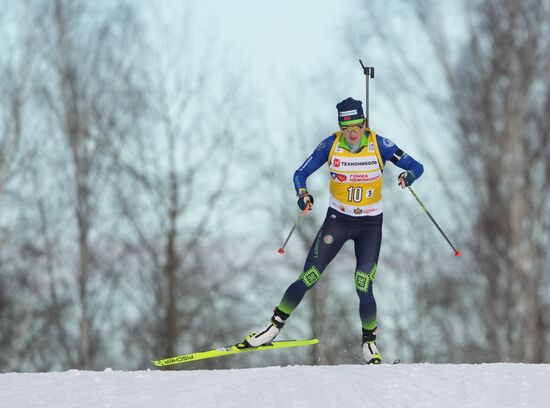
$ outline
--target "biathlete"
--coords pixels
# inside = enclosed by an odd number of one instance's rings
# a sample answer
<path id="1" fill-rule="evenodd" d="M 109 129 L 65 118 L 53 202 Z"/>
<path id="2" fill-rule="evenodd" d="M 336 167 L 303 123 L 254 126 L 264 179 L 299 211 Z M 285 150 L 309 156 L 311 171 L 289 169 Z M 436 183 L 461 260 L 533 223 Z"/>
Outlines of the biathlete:
<path id="1" fill-rule="evenodd" d="M 389 161 L 404 170 L 398 177 L 399 185 L 404 188 L 410 185 L 423 174 L 423 166 L 388 139 L 376 134 L 372 129 L 367 129 L 361 101 L 348 98 L 336 105 L 340 130 L 323 140 L 295 173 L 293 179 L 298 198 L 298 206 L 302 210 L 313 205 L 314 201 L 306 186 L 306 179 L 324 164 L 328 163 L 330 178 L 330 200 L 326 217 L 311 247 L 302 272 L 296 281 L 289 286 L 266 327 L 247 336 L 244 342 L 247 347 L 257 347 L 271 342 L 279 333 L 288 318 L 296 308 L 308 290 L 312 288 L 346 241 L 353 240 L 355 245 L 356 266 L 354 275 L 356 290 L 359 297 L 359 311 L 362 327 L 362 354 L 367 364 L 377 364 L 383 361 L 376 345 L 377 325 L 377 309 L 373 291 L 373 286 L 381 246 L 383 213 L 382 202 L 382 176 L 385 163 Z"/>

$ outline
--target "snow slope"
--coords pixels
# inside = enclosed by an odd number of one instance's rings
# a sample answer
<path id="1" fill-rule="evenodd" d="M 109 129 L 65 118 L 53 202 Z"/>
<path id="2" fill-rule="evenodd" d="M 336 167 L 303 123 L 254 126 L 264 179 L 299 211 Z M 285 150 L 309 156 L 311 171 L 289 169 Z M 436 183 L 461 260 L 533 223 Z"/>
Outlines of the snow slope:
<path id="1" fill-rule="evenodd" d="M 47 408 L 72 407 L 111 407 L 115 408 L 174 407 L 322 407 L 444 407 L 500 407 L 550 407 L 550 365 L 498 364 L 464 365 L 403 364 L 397 365 L 366 366 L 362 365 L 273 367 L 235 370 L 157 371 L 120 372 L 108 369 L 102 372 L 71 371 L 58 373 L 9 373 L 0 375 L 0 407 L 18 408 L 35 407 Z"/>

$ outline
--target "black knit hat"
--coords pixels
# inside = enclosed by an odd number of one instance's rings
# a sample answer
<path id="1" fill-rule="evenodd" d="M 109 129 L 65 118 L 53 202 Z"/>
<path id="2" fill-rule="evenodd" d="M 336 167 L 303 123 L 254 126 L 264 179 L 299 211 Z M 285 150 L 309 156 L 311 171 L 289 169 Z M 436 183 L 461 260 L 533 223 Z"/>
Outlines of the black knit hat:
<path id="1" fill-rule="evenodd" d="M 338 121 L 340 126 L 354 125 L 358 124 L 362 124 L 365 119 L 362 106 L 362 102 L 349 97 L 336 105 L 338 113 Z"/>

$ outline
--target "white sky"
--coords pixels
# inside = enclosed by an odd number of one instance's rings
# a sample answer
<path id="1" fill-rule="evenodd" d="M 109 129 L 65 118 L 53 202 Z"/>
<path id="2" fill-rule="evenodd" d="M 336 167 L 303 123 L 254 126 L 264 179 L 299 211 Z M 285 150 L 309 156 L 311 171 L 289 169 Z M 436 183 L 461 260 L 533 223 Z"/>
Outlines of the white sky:
<path id="1" fill-rule="evenodd" d="M 396 121 L 395 112 L 388 104 L 384 104 L 381 89 L 376 87 L 378 82 L 389 80 L 388 62 L 384 57 L 384 50 L 369 48 L 369 55 L 352 55 L 345 36 L 354 8 L 358 7 L 359 0 L 281 0 L 272 2 L 253 0 L 216 0 L 184 1 L 172 0 L 163 4 L 185 5 L 190 8 L 207 30 L 212 29 L 230 49 L 236 50 L 235 55 L 246 67 L 246 78 L 253 82 L 259 97 L 270 102 L 270 109 L 274 109 L 275 122 L 280 122 L 280 112 L 284 107 L 284 95 L 290 93 L 288 88 L 296 87 L 296 76 L 304 79 L 299 85 L 304 92 L 313 93 L 304 103 L 304 109 L 318 111 L 329 133 L 335 129 L 330 128 L 336 125 L 335 104 L 349 96 L 365 100 L 365 79 L 358 61 L 360 57 L 366 65 L 378 68 L 376 78 L 370 81 L 370 125 L 382 134 L 393 139 L 396 143 L 403 142 L 407 138 L 399 139 L 404 130 Z M 404 28 L 403 40 L 410 38 L 410 33 Z M 320 133 L 319 140 L 327 136 Z M 312 77 L 318 82 L 311 84 Z M 373 24 L 365 21 L 366 26 Z"/>
<path id="2" fill-rule="evenodd" d="M 290 0 L 282 0 L 274 2 L 247 0 L 226 1 L 222 0 L 181 1 L 173 0 L 161 4 L 188 7 L 204 27 L 206 31 L 211 30 L 230 49 L 235 51 L 234 56 L 245 68 L 242 77 L 252 82 L 258 97 L 268 104 L 271 111 L 267 120 L 272 120 L 275 125 L 279 124 L 284 106 L 283 96 L 288 89 L 296 86 L 296 76 L 308 79 L 328 69 L 333 72 L 342 71 L 342 65 L 351 67 L 356 84 L 356 94 L 352 94 L 347 90 L 342 90 L 342 99 L 348 96 L 362 97 L 364 93 L 364 80 L 358 60 L 350 58 L 348 48 L 343 38 L 345 22 L 345 16 L 349 14 L 349 8 L 342 7 L 342 1 L 332 0 L 319 1 L 309 0 L 296 1 Z M 328 99 L 320 101 L 316 107 L 304 102 L 304 109 L 315 110 L 322 109 L 323 118 L 326 112 L 327 122 L 335 125 L 335 105 L 339 100 L 332 100 L 329 95 L 324 95 Z M 327 135 L 321 134 L 319 140 Z M 352 0 L 348 5 L 356 2 Z"/>
<path id="3" fill-rule="evenodd" d="M 336 29 L 342 25 L 342 19 L 350 11 L 342 7 L 342 1 L 332 0 L 317 1 L 313 0 L 281 0 L 272 2 L 253 0 L 202 0 L 198 2 L 188 2 L 197 13 L 206 18 L 223 38 L 250 56 L 250 61 L 258 70 L 274 65 L 315 69 L 317 62 L 329 59 L 328 51 L 337 48 L 340 30 Z"/>

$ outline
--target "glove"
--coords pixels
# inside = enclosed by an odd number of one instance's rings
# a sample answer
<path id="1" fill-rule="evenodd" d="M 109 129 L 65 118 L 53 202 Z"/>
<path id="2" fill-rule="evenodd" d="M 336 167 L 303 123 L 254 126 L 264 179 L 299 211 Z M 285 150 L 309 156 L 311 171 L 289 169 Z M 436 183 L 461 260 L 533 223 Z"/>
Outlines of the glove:
<path id="1" fill-rule="evenodd" d="M 403 188 L 408 187 L 413 184 L 413 183 L 415 179 L 415 175 L 412 171 L 408 170 L 407 171 L 400 173 L 398 177 L 398 178 L 399 183 L 397 184 Z M 404 187 L 403 184 L 403 180 L 404 182 Z"/>
<path id="2" fill-rule="evenodd" d="M 300 188 L 298 191 L 298 199 L 297 204 L 299 208 L 303 211 L 305 210 L 308 203 L 309 203 L 309 210 L 311 210 L 314 202 L 313 196 L 311 196 L 308 192 L 306 188 Z"/>

